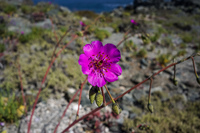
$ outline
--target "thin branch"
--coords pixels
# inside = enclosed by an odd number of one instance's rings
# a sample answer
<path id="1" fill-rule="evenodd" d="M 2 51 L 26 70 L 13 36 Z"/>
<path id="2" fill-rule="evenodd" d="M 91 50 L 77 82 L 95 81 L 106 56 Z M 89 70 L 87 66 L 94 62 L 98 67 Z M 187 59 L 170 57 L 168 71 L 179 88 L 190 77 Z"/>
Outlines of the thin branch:
<path id="1" fill-rule="evenodd" d="M 197 74 L 195 66 L 194 58 L 192 57 L 191 57 L 193 64 L 194 72 L 196 76 L 197 77 L 198 77 Z"/>
<path id="2" fill-rule="evenodd" d="M 76 119 L 80 118 L 79 117 L 79 109 L 81 100 L 82 92 L 83 87 L 87 80 L 87 76 L 86 78 L 82 84 L 81 85 L 79 99 L 78 104 L 78 108 L 76 116 Z"/>
<path id="3" fill-rule="evenodd" d="M 128 36 L 123 38 L 116 46 L 117 47 L 123 43 L 121 42 L 123 42 L 129 38 L 133 36 L 131 35 Z"/>
<path id="4" fill-rule="evenodd" d="M 56 50 L 59 46 L 61 42 L 66 35 L 71 29 L 70 29 L 66 31 L 59 41 L 57 41 L 57 43 L 55 47 L 52 55 L 51 60 L 51 62 L 55 54 Z"/>

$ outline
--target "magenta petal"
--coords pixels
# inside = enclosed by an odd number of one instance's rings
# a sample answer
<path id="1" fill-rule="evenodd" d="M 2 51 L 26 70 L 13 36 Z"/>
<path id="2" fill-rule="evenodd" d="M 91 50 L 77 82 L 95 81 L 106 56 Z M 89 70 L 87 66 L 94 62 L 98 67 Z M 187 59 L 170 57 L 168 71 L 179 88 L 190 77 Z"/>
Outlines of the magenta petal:
<path id="1" fill-rule="evenodd" d="M 83 74 L 90 74 L 91 71 L 88 66 L 89 63 L 88 58 L 85 54 L 81 54 L 79 58 L 79 62 L 78 60 L 79 65 L 83 66 L 82 67 L 82 70 Z"/>
<path id="2" fill-rule="evenodd" d="M 97 83 L 98 88 L 99 87 L 103 87 L 106 83 L 106 81 L 103 76 L 101 78 L 100 76 L 96 78 L 98 79 Z"/>
<path id="3" fill-rule="evenodd" d="M 103 52 L 108 55 L 109 59 L 110 57 L 110 62 L 116 63 L 117 62 L 121 59 L 121 55 L 119 50 L 117 49 L 115 45 L 111 44 L 106 44 L 103 48 Z"/>
<path id="4" fill-rule="evenodd" d="M 93 53 L 93 46 L 90 44 L 86 44 L 83 48 L 84 54 L 86 54 L 89 58 Z"/>
<path id="5" fill-rule="evenodd" d="M 83 48 L 84 53 L 88 56 L 91 57 L 89 56 L 95 55 L 100 51 L 102 50 L 103 46 L 103 44 L 99 41 L 94 41 L 92 42 L 90 43 L 92 44 L 86 44 Z"/>
<path id="6" fill-rule="evenodd" d="M 121 65 L 116 64 L 112 64 L 111 67 L 112 68 L 108 70 L 110 71 L 117 75 L 118 76 L 122 74 L 122 70 L 120 66 Z"/>
<path id="7" fill-rule="evenodd" d="M 118 78 L 116 74 L 115 74 L 109 70 L 106 72 L 104 72 L 105 76 L 104 74 L 105 79 L 109 82 L 113 82 L 117 80 L 118 80 Z"/>
<path id="8" fill-rule="evenodd" d="M 89 62 L 88 58 L 85 54 L 81 54 L 78 61 L 79 65 L 88 64 Z"/>
<path id="9" fill-rule="evenodd" d="M 82 70 L 83 74 L 86 74 L 87 75 L 91 73 L 91 69 L 89 69 L 88 65 L 82 65 Z"/>
<path id="10" fill-rule="evenodd" d="M 93 45 L 93 50 L 96 54 L 97 53 L 102 50 L 103 46 L 102 42 L 98 41 L 93 41 L 92 40 L 91 45 Z"/>
<path id="11" fill-rule="evenodd" d="M 92 74 L 88 75 L 88 81 L 92 86 L 96 86 L 97 84 L 96 75 L 95 74 Z"/>
<path id="12" fill-rule="evenodd" d="M 102 75 L 102 77 L 96 74 L 92 74 L 88 75 L 88 82 L 93 86 L 103 87 L 106 83 L 106 81 Z"/>

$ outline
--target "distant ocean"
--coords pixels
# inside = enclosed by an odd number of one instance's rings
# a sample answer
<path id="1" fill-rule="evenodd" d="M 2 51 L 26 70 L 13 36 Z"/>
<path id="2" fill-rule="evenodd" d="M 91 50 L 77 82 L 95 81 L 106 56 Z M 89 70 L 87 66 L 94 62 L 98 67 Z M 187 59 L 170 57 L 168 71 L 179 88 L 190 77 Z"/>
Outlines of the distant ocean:
<path id="1" fill-rule="evenodd" d="M 50 2 L 54 4 L 57 4 L 61 6 L 65 6 L 71 10 L 72 11 L 86 10 L 90 10 L 95 12 L 97 13 L 104 12 L 108 12 L 114 10 L 112 9 L 119 7 L 117 6 L 121 6 L 125 7 L 125 6 L 133 3 L 133 0 L 33 0 L 34 4 L 38 4 L 37 3 L 42 1 L 46 2 Z"/>

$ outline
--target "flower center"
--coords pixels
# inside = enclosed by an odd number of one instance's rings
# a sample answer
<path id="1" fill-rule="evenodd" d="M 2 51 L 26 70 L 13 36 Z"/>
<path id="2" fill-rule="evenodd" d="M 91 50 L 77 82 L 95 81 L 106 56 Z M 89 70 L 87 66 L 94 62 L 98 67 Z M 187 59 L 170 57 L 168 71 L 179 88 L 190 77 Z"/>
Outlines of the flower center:
<path id="1" fill-rule="evenodd" d="M 101 54 L 101 52 L 97 53 L 99 54 L 93 55 L 88 59 L 90 62 L 88 66 L 90 70 L 91 68 L 92 70 L 92 72 L 98 74 L 100 74 L 101 78 L 104 74 L 104 72 L 107 72 L 107 69 L 111 69 L 111 65 L 113 63 L 109 61 L 110 59 L 107 54 L 106 56 L 103 52 Z"/>
<path id="2" fill-rule="evenodd" d="M 99 60 L 101 61 L 98 61 L 98 66 L 101 66 L 103 64 L 103 60 Z"/>

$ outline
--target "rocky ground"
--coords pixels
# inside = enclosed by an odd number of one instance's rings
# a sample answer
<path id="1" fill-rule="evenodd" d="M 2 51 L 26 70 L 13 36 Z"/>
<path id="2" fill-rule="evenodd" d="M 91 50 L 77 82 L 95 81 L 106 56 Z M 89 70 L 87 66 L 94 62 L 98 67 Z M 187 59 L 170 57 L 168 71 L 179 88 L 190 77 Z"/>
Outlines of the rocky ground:
<path id="1" fill-rule="evenodd" d="M 0 117 L 0 121 L 4 122 L 5 126 L 0 126 L 0 131 L 11 133 L 18 132 L 22 133 L 27 132 L 27 124 L 30 117 L 33 102 L 41 83 L 42 79 L 47 68 L 57 41 L 64 34 L 66 30 L 71 29 L 60 44 L 62 46 L 69 41 L 71 37 L 83 28 L 79 23 L 81 21 L 91 26 L 83 38 L 81 37 L 72 42 L 62 53 L 52 67 L 45 83 L 42 87 L 42 92 L 32 120 L 31 132 L 36 133 L 46 132 L 52 133 L 69 101 L 85 78 L 78 63 L 78 59 L 84 45 L 95 40 L 101 40 L 103 44 L 112 43 L 116 45 L 124 38 L 125 32 L 129 31 L 128 38 L 118 47 L 121 52 L 121 59 L 119 63 L 123 71 L 118 81 L 111 83 L 107 85 L 113 97 L 116 97 L 171 63 L 173 63 L 173 58 L 177 61 L 191 55 L 195 52 L 199 52 L 200 46 L 200 27 L 199 23 L 200 19 L 199 15 L 195 13 L 188 13 L 180 8 L 176 8 L 172 10 L 166 10 L 152 11 L 147 7 L 144 14 L 143 10 L 138 10 L 136 15 L 132 9 L 126 10 L 120 8 L 116 9 L 110 13 L 101 13 L 105 21 L 98 20 L 96 24 L 93 23 L 95 18 L 100 15 L 90 12 L 70 12 L 66 7 L 60 7 L 45 3 L 33 7 L 24 5 L 16 8 L 11 7 L 7 8 L 0 6 L 0 21 L 1 25 L 0 42 L 0 90 L 2 99 L 9 99 L 11 95 L 15 94 L 16 98 L 21 97 L 19 76 L 17 66 L 20 65 L 23 87 L 28 103 L 29 108 L 28 115 L 19 117 L 14 121 L 8 122 L 11 118 Z M 176 87 L 173 83 L 173 77 L 174 73 L 173 68 L 169 68 L 153 78 L 153 82 L 151 91 L 152 97 L 152 102 L 155 111 L 152 115 L 147 110 L 147 101 L 149 86 L 149 81 L 141 85 L 117 101 L 122 109 L 121 115 L 116 116 L 112 113 L 110 105 L 72 127 L 69 132 L 71 133 L 80 132 L 103 132 L 107 133 L 130 132 L 197 132 L 199 129 L 199 124 L 200 120 L 198 111 L 199 107 L 200 91 L 200 85 L 197 83 L 193 68 L 192 60 L 188 60 L 176 66 L 176 79 L 179 81 Z M 69 108 L 60 125 L 57 131 L 59 133 L 75 120 L 78 103 L 77 97 Z M 91 105 L 89 99 L 88 93 L 92 85 L 86 84 L 83 89 L 80 113 L 80 117 L 89 112 L 97 107 L 95 104 Z M 200 56 L 194 58 L 196 65 L 197 73 L 200 74 Z M 138 125 L 148 125 L 151 129 L 140 129 Z M 137 25 L 130 23 L 131 18 L 136 21 Z M 110 100 L 106 92 L 106 101 Z M 23 105 L 20 100 L 18 106 Z"/>

